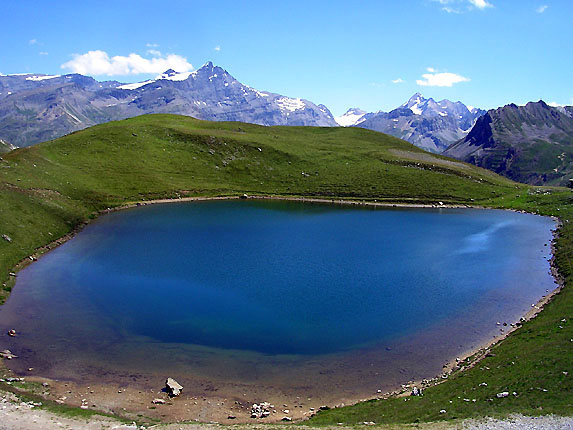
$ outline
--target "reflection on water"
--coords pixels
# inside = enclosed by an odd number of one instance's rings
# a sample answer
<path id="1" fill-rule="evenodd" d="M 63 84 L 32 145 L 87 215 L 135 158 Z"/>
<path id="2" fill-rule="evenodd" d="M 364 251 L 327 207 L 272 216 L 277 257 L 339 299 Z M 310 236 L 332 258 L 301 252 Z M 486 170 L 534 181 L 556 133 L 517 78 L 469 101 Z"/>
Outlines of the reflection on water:
<path id="1" fill-rule="evenodd" d="M 464 245 L 456 252 L 459 254 L 473 253 L 486 251 L 491 248 L 494 243 L 495 236 L 499 230 L 512 226 L 515 222 L 511 221 L 504 221 L 502 222 L 498 222 L 477 233 L 471 234 L 464 239 Z"/>

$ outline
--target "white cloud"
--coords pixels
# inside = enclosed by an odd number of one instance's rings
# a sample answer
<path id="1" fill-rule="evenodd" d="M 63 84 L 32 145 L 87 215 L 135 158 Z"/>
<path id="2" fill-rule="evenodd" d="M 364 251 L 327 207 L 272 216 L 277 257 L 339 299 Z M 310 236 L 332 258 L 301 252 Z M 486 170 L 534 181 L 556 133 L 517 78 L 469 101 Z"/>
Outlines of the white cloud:
<path id="1" fill-rule="evenodd" d="M 453 13 L 458 14 L 476 9 L 484 9 L 493 7 L 493 4 L 486 0 L 433 0 L 433 1 L 442 5 L 442 10 L 448 13 Z"/>
<path id="2" fill-rule="evenodd" d="M 468 0 L 472 5 L 480 9 L 484 9 L 489 7 L 493 7 L 493 5 L 487 2 L 489 1 L 485 0 Z"/>
<path id="3" fill-rule="evenodd" d="M 460 75 L 454 73 L 446 72 L 438 72 L 432 68 L 427 68 L 428 73 L 423 74 L 422 77 L 423 79 L 416 80 L 416 83 L 421 86 L 451 87 L 457 83 L 470 81 L 470 79 Z"/>
<path id="4" fill-rule="evenodd" d="M 221 47 L 218 45 L 213 49 L 218 52 L 221 51 Z"/>
<path id="5" fill-rule="evenodd" d="M 42 51 L 38 53 L 40 54 L 38 55 L 47 56 L 48 54 L 48 52 Z"/>
<path id="6" fill-rule="evenodd" d="M 395 84 L 398 84 L 406 82 L 401 78 L 398 78 L 391 81 L 391 82 Z"/>
<path id="7" fill-rule="evenodd" d="M 124 56 L 116 56 L 110 57 L 105 51 L 99 50 L 95 50 L 82 54 L 73 54 L 73 59 L 61 65 L 61 69 L 68 69 L 75 73 L 87 75 L 106 75 L 110 76 L 121 75 L 154 74 L 161 73 L 170 68 L 180 72 L 186 72 L 192 70 L 193 66 L 189 63 L 185 57 L 173 54 L 148 59 L 134 53 Z"/>
<path id="8" fill-rule="evenodd" d="M 555 107 L 560 107 L 565 106 L 556 102 L 550 102 L 546 104 L 550 105 L 548 106 Z"/>
<path id="9" fill-rule="evenodd" d="M 540 14 L 545 12 L 549 6 L 547 5 L 543 5 L 539 6 L 536 10 L 536 12 Z"/>
<path id="10" fill-rule="evenodd" d="M 149 55 L 151 55 L 157 57 L 161 57 L 162 55 L 162 54 L 159 50 L 153 49 L 149 49 L 145 52 Z"/>
<path id="11" fill-rule="evenodd" d="M 146 47 L 151 48 L 155 48 L 159 47 L 159 44 L 153 43 L 148 43 L 147 42 Z"/>
<path id="12" fill-rule="evenodd" d="M 37 39 L 32 39 L 28 41 L 29 45 L 36 45 L 38 43 Z"/>

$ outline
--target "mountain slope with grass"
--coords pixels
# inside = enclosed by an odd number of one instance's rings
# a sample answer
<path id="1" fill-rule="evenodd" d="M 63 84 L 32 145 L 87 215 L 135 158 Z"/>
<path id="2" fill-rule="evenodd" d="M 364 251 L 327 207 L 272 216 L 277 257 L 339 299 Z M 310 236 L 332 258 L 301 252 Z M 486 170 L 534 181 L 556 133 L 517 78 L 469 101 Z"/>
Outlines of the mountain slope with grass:
<path id="1" fill-rule="evenodd" d="M 573 336 L 572 314 L 573 252 L 573 193 L 563 188 L 537 188 L 517 183 L 475 166 L 429 153 L 397 138 L 361 128 L 267 127 L 235 122 L 209 122 L 175 115 L 157 114 L 103 124 L 28 148 L 20 148 L 3 155 L 0 164 L 0 273 L 3 300 L 7 297 L 14 283 L 13 267 L 36 250 L 66 235 L 107 209 L 153 199 L 174 199 L 190 196 L 238 196 L 243 194 L 361 200 L 393 203 L 479 205 L 523 210 L 561 217 L 563 224 L 556 246 L 556 264 L 567 286 L 539 317 L 527 324 L 491 352 L 496 353 L 469 371 L 458 374 L 442 384 L 407 402 L 402 399 L 381 400 L 320 413 L 311 423 L 318 425 L 340 422 L 406 422 L 451 419 L 455 417 L 504 414 L 512 412 L 570 414 L 573 388 L 569 374 L 573 366 L 570 340 Z M 498 391 L 514 390 L 520 395 L 489 402 Z M 480 382 L 488 382 L 488 388 L 480 392 Z"/>

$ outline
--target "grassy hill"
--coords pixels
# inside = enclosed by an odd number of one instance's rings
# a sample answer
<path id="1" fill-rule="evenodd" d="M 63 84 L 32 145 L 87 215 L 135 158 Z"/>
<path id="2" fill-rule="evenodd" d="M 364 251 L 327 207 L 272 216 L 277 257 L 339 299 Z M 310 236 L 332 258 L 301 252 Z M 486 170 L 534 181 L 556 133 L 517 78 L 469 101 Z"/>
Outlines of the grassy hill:
<path id="1" fill-rule="evenodd" d="M 573 195 L 568 189 L 550 188 L 540 189 L 516 183 L 474 166 L 425 152 L 404 141 L 372 131 L 358 128 L 264 127 L 242 123 L 201 121 L 174 115 L 149 115 L 92 127 L 55 140 L 5 154 L 0 162 L 0 235 L 7 235 L 11 241 L 0 239 L 0 279 L 3 283 L 1 300 L 6 298 L 14 282 L 9 273 L 15 265 L 39 248 L 65 235 L 106 209 L 144 200 L 193 196 L 234 196 L 242 194 L 354 199 L 394 203 L 444 204 L 466 204 L 519 209 L 561 216 L 564 222 L 558 245 L 557 261 L 569 287 L 555 299 L 548 310 L 501 345 L 506 352 L 497 354 L 493 361 L 500 360 L 495 379 L 501 385 L 512 378 L 534 377 L 543 380 L 537 385 L 550 388 L 549 393 L 533 391 L 483 407 L 463 404 L 456 416 L 532 409 L 547 402 L 553 406 L 540 411 L 571 412 L 571 377 L 566 377 L 560 372 L 573 369 L 570 339 L 573 335 L 569 319 L 573 313 L 571 292 L 573 251 L 573 232 L 568 220 L 573 218 Z M 449 396 L 460 396 L 480 378 L 468 372 L 409 402 L 386 400 L 318 414 L 316 423 L 375 421 L 405 421 L 452 418 L 436 413 L 443 408 L 440 402 Z M 516 351 L 524 352 L 519 359 L 520 367 L 507 368 L 507 360 Z M 568 318 L 564 329 L 555 328 L 562 317 Z"/>

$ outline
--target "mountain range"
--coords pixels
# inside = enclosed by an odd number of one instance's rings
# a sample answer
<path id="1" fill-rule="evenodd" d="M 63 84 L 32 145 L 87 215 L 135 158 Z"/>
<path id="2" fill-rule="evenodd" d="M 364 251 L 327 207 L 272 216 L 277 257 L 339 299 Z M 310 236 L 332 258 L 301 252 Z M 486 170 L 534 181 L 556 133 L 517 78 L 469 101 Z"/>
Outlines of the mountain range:
<path id="1" fill-rule="evenodd" d="M 476 121 L 485 111 L 464 105 L 462 102 L 452 102 L 448 100 L 442 100 L 438 102 L 431 98 L 427 99 L 417 92 L 406 102 L 399 107 L 389 112 L 380 112 L 368 113 L 356 108 L 352 108 L 340 117 L 335 118 L 340 126 L 356 126 L 389 134 L 407 141 L 423 149 L 436 153 L 442 153 L 448 146 L 464 137 L 469 131 Z"/>
<path id="2" fill-rule="evenodd" d="M 350 109 L 342 116 L 334 118 L 328 108 L 303 99 L 257 90 L 239 82 L 225 70 L 208 62 L 196 71 L 183 73 L 168 70 L 153 79 L 129 84 L 112 81 L 99 82 L 92 78 L 78 74 L 60 75 L 26 74 L 0 75 L 0 153 L 8 152 L 18 146 L 26 146 L 53 139 L 101 123 L 152 113 L 174 113 L 214 121 L 238 121 L 263 125 L 332 126 L 359 127 L 390 134 L 431 152 L 444 154 L 496 172 L 516 181 L 534 184 L 568 185 L 573 172 L 573 107 L 552 107 L 541 101 L 523 106 L 512 104 L 496 109 L 485 111 L 447 100 L 436 101 L 417 93 L 399 107 L 389 112 L 366 112 L 357 108 Z"/>
<path id="3" fill-rule="evenodd" d="M 0 76 L 0 139 L 12 145 L 25 146 L 52 139 L 93 125 L 150 113 L 171 113 L 192 116 L 199 119 L 219 121 L 239 121 L 265 125 L 334 126 L 338 125 L 327 107 L 299 98 L 292 98 L 273 93 L 257 90 L 239 82 L 225 70 L 209 62 L 194 72 L 182 73 L 168 70 L 154 79 L 134 84 L 125 84 L 115 81 L 98 82 L 93 78 L 77 74 L 63 75 L 48 75 L 26 74 Z"/>
<path id="4" fill-rule="evenodd" d="M 60 75 L 28 74 L 0 75 L 0 137 L 5 145 L 26 146 L 52 139 L 97 124 L 152 113 L 174 113 L 212 121 L 238 121 L 264 125 L 335 126 L 359 126 L 393 135 L 437 154 L 466 135 L 475 121 L 484 111 L 466 107 L 463 103 L 444 100 L 436 102 L 417 93 L 401 106 L 387 113 L 381 111 L 370 113 L 357 109 L 351 109 L 344 115 L 335 119 L 325 105 L 318 105 L 306 100 L 258 90 L 241 83 L 225 70 L 209 62 L 194 72 L 178 73 L 170 69 L 155 78 L 141 82 L 125 84 L 115 81 L 99 82 L 92 78 L 78 74 Z"/>
<path id="5" fill-rule="evenodd" d="M 510 104 L 500 108 L 490 110 L 478 120 L 467 136 L 449 147 L 443 154 L 493 171 L 516 181 L 537 185 L 568 185 L 573 175 L 573 106 L 553 107 L 540 100 L 521 106 Z"/>

